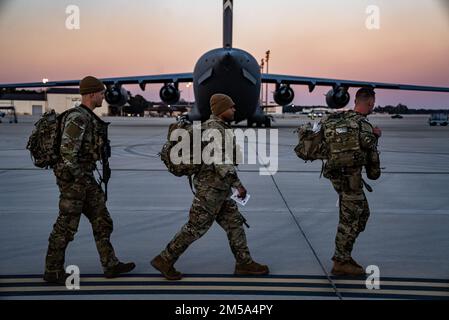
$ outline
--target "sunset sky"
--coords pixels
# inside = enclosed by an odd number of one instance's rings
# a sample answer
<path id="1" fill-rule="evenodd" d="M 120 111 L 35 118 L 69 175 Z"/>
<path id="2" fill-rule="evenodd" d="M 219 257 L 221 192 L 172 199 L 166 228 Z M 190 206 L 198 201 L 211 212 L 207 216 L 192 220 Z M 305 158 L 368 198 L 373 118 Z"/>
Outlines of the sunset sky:
<path id="1" fill-rule="evenodd" d="M 191 72 L 198 58 L 207 51 L 222 46 L 222 0 L 66 0 L 62 1 L 46 0 L 35 1 L 15 0 L 0 0 L 0 83 L 39 81 L 43 78 L 54 80 L 78 79 L 89 74 L 101 77 L 144 75 L 167 73 Z M 234 47 L 249 51 L 259 62 L 267 49 L 271 49 L 270 73 L 384 82 L 442 86 L 449 87 L 449 7 L 446 0 L 275 0 L 234 0 Z M 449 93 L 422 93 L 391 91 L 378 91 L 377 105 L 404 103 L 411 107 L 449 107 Z M 295 86 L 296 94 L 295 103 L 301 105 L 324 104 L 323 93 L 329 89 L 317 90 L 310 95 L 305 87 Z M 66 10 L 67 5 L 77 5 L 80 9 L 80 30 L 68 30 L 65 25 L 67 16 Z M 368 30 L 365 25 L 368 15 L 365 11 L 368 5 L 377 5 L 380 9 L 380 30 Z M 161 85 L 150 85 L 144 95 L 148 98 L 155 98 Z M 193 100 L 193 92 L 181 84 L 182 98 Z M 136 94 L 143 92 L 134 87 L 128 87 Z"/>

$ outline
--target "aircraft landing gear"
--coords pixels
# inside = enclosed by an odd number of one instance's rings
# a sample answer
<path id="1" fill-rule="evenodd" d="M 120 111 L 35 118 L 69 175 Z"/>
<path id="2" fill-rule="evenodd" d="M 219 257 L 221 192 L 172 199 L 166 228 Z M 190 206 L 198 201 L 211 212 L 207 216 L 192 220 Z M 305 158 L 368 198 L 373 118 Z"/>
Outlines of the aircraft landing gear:
<path id="1" fill-rule="evenodd" d="M 265 117 L 254 122 L 253 120 L 248 119 L 247 122 L 247 127 L 252 128 L 254 124 L 256 124 L 256 128 L 263 128 L 263 127 L 267 128 L 271 128 L 272 122 L 272 117 L 268 116 L 265 116 Z"/>
<path id="2" fill-rule="evenodd" d="M 265 128 L 271 128 L 271 118 L 267 116 L 266 115 L 264 124 Z"/>

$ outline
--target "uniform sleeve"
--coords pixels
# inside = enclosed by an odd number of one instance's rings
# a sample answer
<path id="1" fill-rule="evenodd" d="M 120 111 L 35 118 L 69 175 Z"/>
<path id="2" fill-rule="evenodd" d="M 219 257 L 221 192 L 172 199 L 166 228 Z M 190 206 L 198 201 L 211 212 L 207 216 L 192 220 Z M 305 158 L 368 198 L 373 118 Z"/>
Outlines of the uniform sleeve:
<path id="1" fill-rule="evenodd" d="M 70 173 L 75 177 L 80 176 L 82 172 L 79 163 L 79 153 L 83 139 L 87 124 L 85 120 L 80 113 L 73 112 L 67 116 L 62 134 L 61 141 L 60 150 L 60 154 L 65 166 L 69 169 Z"/>
<path id="2" fill-rule="evenodd" d="M 362 121 L 361 128 L 360 137 L 361 147 L 366 150 L 372 150 L 376 151 L 377 149 L 378 138 L 377 137 L 373 132 L 372 126 L 368 123 Z"/>
<path id="3" fill-rule="evenodd" d="M 235 165 L 227 164 L 218 164 L 220 165 L 215 165 L 215 170 L 220 177 L 225 180 L 226 183 L 230 185 L 234 188 L 238 188 L 242 186 L 242 184 L 239 178 L 238 177 L 237 172 L 234 166 Z"/>
<path id="4" fill-rule="evenodd" d="M 367 177 L 371 180 L 376 180 L 380 177 L 381 173 L 379 153 L 378 154 L 377 148 L 378 138 L 373 132 L 372 126 L 368 123 L 362 121 L 361 134 L 361 145 L 366 151 L 367 158 L 367 162 L 365 166 Z"/>
<path id="5" fill-rule="evenodd" d="M 223 179 L 225 184 L 230 186 L 234 188 L 238 188 L 242 186 L 242 184 L 237 174 L 236 168 L 234 164 L 226 162 L 227 158 L 232 158 L 232 154 L 227 154 L 226 151 L 234 152 L 236 150 L 226 150 L 226 140 L 228 140 L 228 144 L 235 146 L 232 142 L 234 138 L 234 134 L 225 129 L 233 130 L 232 129 L 222 125 L 220 125 L 216 122 L 211 122 L 210 125 L 211 125 L 210 129 L 215 129 L 219 131 L 221 135 L 221 137 L 225 139 L 222 146 L 222 163 L 219 164 L 215 163 L 214 165 L 215 171 L 221 179 Z"/>

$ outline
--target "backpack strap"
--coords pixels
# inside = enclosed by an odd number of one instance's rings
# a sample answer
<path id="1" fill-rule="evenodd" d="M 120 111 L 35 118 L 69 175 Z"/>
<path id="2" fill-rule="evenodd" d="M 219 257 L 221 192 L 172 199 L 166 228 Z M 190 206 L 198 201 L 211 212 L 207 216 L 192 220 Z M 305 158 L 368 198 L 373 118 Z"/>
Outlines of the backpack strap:
<path id="1" fill-rule="evenodd" d="M 195 194 L 193 187 L 192 176 L 190 175 L 189 174 L 188 179 L 189 185 L 193 194 L 194 196 Z"/>
<path id="2" fill-rule="evenodd" d="M 66 119 L 69 114 L 75 111 L 80 111 L 75 109 L 78 107 L 74 107 L 67 110 L 66 110 L 57 116 L 57 122 L 58 120 L 57 127 L 57 133 L 58 145 L 60 145 L 62 137 L 63 129 L 65 125 Z"/>
<path id="3" fill-rule="evenodd" d="M 80 112 L 80 108 L 79 110 L 78 106 L 73 107 L 65 111 L 58 115 L 58 117 L 60 120 L 58 125 L 58 129 L 61 130 L 63 126 L 63 122 L 65 124 L 66 119 L 69 114 L 75 111 L 76 111 Z"/>
<path id="4" fill-rule="evenodd" d="M 373 192 L 373 190 L 371 186 L 362 178 L 363 185 L 364 185 L 368 192 Z"/>
<path id="5" fill-rule="evenodd" d="M 320 174 L 319 178 L 321 179 L 323 175 L 325 167 L 325 163 L 323 159 L 321 159 L 322 163 L 321 171 Z"/>

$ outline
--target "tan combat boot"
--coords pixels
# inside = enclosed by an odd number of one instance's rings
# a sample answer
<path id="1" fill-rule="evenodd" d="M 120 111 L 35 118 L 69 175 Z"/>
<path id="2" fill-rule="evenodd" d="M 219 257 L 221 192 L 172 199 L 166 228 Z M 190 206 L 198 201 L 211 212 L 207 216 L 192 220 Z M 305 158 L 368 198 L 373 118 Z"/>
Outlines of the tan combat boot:
<path id="1" fill-rule="evenodd" d="M 161 273 L 166 279 L 171 280 L 181 280 L 182 278 L 182 274 L 175 269 L 172 263 L 167 262 L 166 260 L 159 255 L 158 255 L 151 261 L 151 265 L 156 269 L 161 272 Z"/>
<path id="2" fill-rule="evenodd" d="M 268 266 L 259 264 L 253 261 L 251 263 L 247 264 L 236 264 L 234 274 L 237 275 L 266 275 L 270 272 Z"/>
<path id="3" fill-rule="evenodd" d="M 106 270 L 105 270 L 104 274 L 106 278 L 114 278 L 118 277 L 123 274 L 131 271 L 135 268 L 136 264 L 132 262 L 126 263 L 119 262 L 117 265 Z"/>
<path id="4" fill-rule="evenodd" d="M 351 257 L 349 262 L 355 266 L 359 268 L 365 269 L 359 264 Z"/>
<path id="5" fill-rule="evenodd" d="M 363 270 L 364 269 L 353 264 L 349 261 L 348 262 L 344 262 L 334 261 L 334 264 L 331 273 L 336 276 L 358 276 L 365 275 L 365 271 Z"/>

